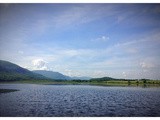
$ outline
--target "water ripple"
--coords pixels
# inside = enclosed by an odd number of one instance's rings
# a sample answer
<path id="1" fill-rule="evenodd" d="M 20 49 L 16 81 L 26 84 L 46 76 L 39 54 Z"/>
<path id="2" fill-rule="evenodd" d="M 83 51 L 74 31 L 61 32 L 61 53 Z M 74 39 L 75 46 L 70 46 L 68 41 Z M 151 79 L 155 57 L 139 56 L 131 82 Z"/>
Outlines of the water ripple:
<path id="1" fill-rule="evenodd" d="M 80 85 L 42 85 L 20 84 L 4 84 L 0 86 L 0 88 L 13 89 L 19 89 L 20 91 L 15 92 L 11 93 L 1 94 L 0 97 L 0 116 L 47 116 L 45 117 L 54 116 L 111 116 L 160 116 L 160 89 L 158 88 L 123 87 L 108 87 Z"/>

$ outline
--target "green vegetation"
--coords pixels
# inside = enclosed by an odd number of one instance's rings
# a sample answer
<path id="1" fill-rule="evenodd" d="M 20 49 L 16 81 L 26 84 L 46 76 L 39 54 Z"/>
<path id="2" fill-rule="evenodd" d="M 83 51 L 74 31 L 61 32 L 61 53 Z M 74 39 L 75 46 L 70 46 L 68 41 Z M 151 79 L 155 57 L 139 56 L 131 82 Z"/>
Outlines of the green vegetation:
<path id="1" fill-rule="evenodd" d="M 156 80 L 142 79 L 138 80 L 136 79 L 134 80 L 120 79 L 104 80 L 94 79 L 95 80 L 90 80 L 90 83 L 93 84 L 98 85 L 113 86 L 160 86 L 160 80 Z"/>
<path id="2" fill-rule="evenodd" d="M 0 83 L 19 83 L 24 84 L 22 83 L 37 84 L 49 84 L 47 85 L 55 84 L 53 85 L 59 84 L 63 84 L 68 85 L 66 84 L 78 85 L 82 84 L 83 85 L 93 85 L 108 86 L 155 86 L 159 87 L 160 85 L 160 80 L 151 80 L 147 79 L 135 80 L 124 80 L 126 79 L 120 80 L 113 80 L 115 79 L 109 80 L 102 80 L 96 79 L 98 80 L 94 79 L 95 80 L 90 79 L 92 80 L 22 80 L 16 81 L 4 82 L 4 81 Z"/>
<path id="3" fill-rule="evenodd" d="M 0 93 L 5 93 L 18 91 L 19 90 L 11 89 L 0 89 Z"/>

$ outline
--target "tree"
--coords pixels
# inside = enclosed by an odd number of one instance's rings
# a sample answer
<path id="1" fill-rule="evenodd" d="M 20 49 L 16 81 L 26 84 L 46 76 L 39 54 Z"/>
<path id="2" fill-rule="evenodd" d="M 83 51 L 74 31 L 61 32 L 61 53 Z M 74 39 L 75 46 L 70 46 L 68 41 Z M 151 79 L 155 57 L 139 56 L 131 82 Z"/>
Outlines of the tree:
<path id="1" fill-rule="evenodd" d="M 131 83 L 130 79 L 129 81 L 128 79 L 128 85 L 132 84 Z"/>
<path id="2" fill-rule="evenodd" d="M 146 84 L 147 80 L 146 79 L 142 79 L 143 83 Z"/>

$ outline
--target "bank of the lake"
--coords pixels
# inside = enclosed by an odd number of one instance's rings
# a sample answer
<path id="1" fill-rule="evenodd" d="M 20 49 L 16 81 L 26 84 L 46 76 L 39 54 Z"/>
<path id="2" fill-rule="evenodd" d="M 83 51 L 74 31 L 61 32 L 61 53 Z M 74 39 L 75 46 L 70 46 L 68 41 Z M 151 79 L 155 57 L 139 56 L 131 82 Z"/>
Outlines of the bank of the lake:
<path id="1" fill-rule="evenodd" d="M 13 89 L 0 89 L 0 94 L 3 93 L 15 92 L 19 90 Z"/>
<path id="2" fill-rule="evenodd" d="M 160 80 L 106 80 L 102 81 L 96 80 L 93 81 L 89 80 L 20 80 L 18 81 L 6 81 L 0 82 L 0 84 L 37 84 L 50 85 L 48 84 L 53 85 L 90 85 L 107 86 L 133 86 L 148 87 L 146 86 L 151 87 L 160 87 Z"/>

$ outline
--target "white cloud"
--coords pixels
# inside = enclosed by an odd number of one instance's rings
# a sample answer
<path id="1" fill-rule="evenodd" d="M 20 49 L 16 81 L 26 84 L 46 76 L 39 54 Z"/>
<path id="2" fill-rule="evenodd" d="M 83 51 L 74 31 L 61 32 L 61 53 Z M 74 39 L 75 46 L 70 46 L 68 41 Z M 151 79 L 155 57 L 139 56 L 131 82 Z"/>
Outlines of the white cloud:
<path id="1" fill-rule="evenodd" d="M 137 35 L 135 39 L 135 35 L 132 36 L 132 38 L 128 39 L 127 42 L 121 43 L 116 44 L 115 46 L 119 47 L 120 46 L 127 46 L 134 45 L 143 44 L 144 46 L 144 43 L 148 42 L 152 42 L 152 44 L 156 44 L 154 43 L 159 44 L 160 42 L 160 38 L 159 40 L 160 36 L 159 31 L 155 30 L 157 31 L 153 31 L 143 34 L 142 34 L 138 36 Z M 145 35 L 148 34 L 148 36 Z"/>
<path id="2" fill-rule="evenodd" d="M 143 62 L 141 63 L 140 64 L 140 65 L 143 69 L 152 68 L 154 67 L 154 64 L 153 63 L 149 63 Z"/>
<path id="3" fill-rule="evenodd" d="M 52 20 L 54 24 L 54 27 L 59 28 L 68 26 L 72 26 L 81 24 L 89 22 L 97 18 L 95 16 L 93 17 L 94 16 L 87 17 L 89 16 L 88 13 L 92 13 L 91 12 L 93 8 L 88 6 L 83 6 L 81 7 L 71 7 L 71 8 L 64 11 L 62 11 L 62 13 L 55 17 L 56 16 L 53 16 L 53 20 Z"/>
<path id="4" fill-rule="evenodd" d="M 72 73 L 73 71 L 69 69 L 65 69 L 64 71 L 66 75 L 71 76 L 72 76 Z"/>
<path id="5" fill-rule="evenodd" d="M 118 24 L 119 23 L 123 21 L 125 18 L 124 16 L 118 16 L 117 19 Z"/>
<path id="6" fill-rule="evenodd" d="M 127 52 L 132 54 L 137 53 L 138 53 L 138 50 L 135 48 L 130 48 L 126 49 Z"/>
<path id="7" fill-rule="evenodd" d="M 110 38 L 107 36 L 101 36 L 95 39 L 90 40 L 93 42 L 105 42 L 109 40 Z"/>
<path id="8" fill-rule="evenodd" d="M 71 26 L 77 26 L 77 25 L 89 23 L 93 21 L 107 17 L 110 17 L 118 14 L 120 12 L 116 10 L 116 7 L 111 6 L 113 5 L 108 5 L 106 8 L 106 5 L 93 5 L 85 4 L 87 5 L 83 5 L 73 6 L 68 9 L 64 10 L 66 11 L 61 11 L 61 14 L 60 14 L 56 16 L 52 16 L 52 22 L 50 23 L 54 23 L 54 27 L 59 28 L 67 28 L 66 26 L 70 27 Z"/>
<path id="9" fill-rule="evenodd" d="M 159 68 L 160 70 L 160 65 L 159 61 L 160 57 L 148 57 L 150 56 L 146 57 L 145 59 L 141 60 L 141 63 L 140 61 L 139 65 L 142 69 L 143 70 L 148 70 L 156 72 Z"/>
<path id="10" fill-rule="evenodd" d="M 126 77 L 126 75 L 127 77 L 126 72 L 122 72 L 123 77 Z"/>
<path id="11" fill-rule="evenodd" d="M 103 42 L 104 41 L 109 40 L 109 37 L 103 36 L 100 38 Z"/>
<path id="12" fill-rule="evenodd" d="M 17 52 L 20 54 L 24 54 L 24 52 L 20 50 L 20 51 Z"/>
<path id="13" fill-rule="evenodd" d="M 48 69 L 46 65 L 46 62 L 42 59 L 34 59 L 32 62 L 33 65 L 35 69 L 43 70 L 47 70 Z"/>
<path id="14" fill-rule="evenodd" d="M 96 77 L 101 77 L 108 76 L 106 72 L 102 70 L 95 70 L 94 72 L 93 70 L 93 75 L 91 76 Z"/>
<path id="15" fill-rule="evenodd" d="M 47 22 L 47 19 L 38 19 L 36 22 L 32 23 L 32 27 L 28 28 L 32 30 L 30 31 L 33 31 L 35 33 L 37 34 L 35 35 L 41 35 L 46 32 L 47 29 L 49 29 L 50 25 L 48 21 L 50 21 L 49 19 Z"/>
<path id="16" fill-rule="evenodd" d="M 77 50 L 71 49 L 72 50 L 67 50 L 63 52 L 65 54 L 69 56 L 75 56 L 79 54 Z"/>

